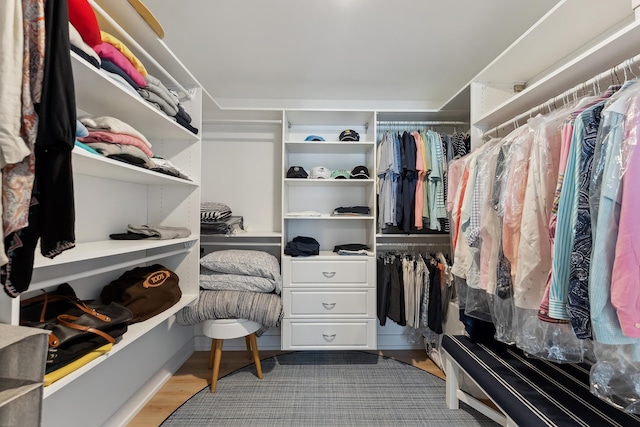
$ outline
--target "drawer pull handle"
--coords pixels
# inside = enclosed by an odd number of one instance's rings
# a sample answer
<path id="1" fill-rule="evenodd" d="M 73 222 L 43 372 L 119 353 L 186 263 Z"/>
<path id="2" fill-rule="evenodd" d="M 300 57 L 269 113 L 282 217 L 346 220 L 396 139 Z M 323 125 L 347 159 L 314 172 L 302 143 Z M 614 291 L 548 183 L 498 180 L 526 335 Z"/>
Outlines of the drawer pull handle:
<path id="1" fill-rule="evenodd" d="M 324 336 L 325 340 L 330 341 L 334 340 L 336 336 L 336 334 L 323 334 L 323 338 Z"/>
<path id="2" fill-rule="evenodd" d="M 334 308 L 336 304 L 335 302 L 333 303 L 325 303 L 323 302 L 322 304 L 325 308 L 329 310 Z"/>
<path id="3" fill-rule="evenodd" d="M 331 278 L 335 276 L 336 272 L 334 271 L 332 272 L 323 272 L 322 274 L 327 278 Z"/>

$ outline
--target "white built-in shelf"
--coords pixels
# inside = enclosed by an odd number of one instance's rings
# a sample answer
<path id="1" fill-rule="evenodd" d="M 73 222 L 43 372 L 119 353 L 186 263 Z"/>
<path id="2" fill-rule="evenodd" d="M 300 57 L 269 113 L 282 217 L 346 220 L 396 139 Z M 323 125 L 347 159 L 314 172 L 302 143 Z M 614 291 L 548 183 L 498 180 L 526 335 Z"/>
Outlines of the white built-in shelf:
<path id="1" fill-rule="evenodd" d="M 97 11 L 96 15 L 100 28 L 120 38 L 127 46 L 140 60 L 144 65 L 148 72 L 158 78 L 169 87 L 173 86 L 167 79 L 167 73 L 176 80 L 186 89 L 202 86 L 197 79 L 167 45 L 149 26 L 144 20 L 126 0 L 88 0 L 93 8 Z M 209 93 L 203 90 L 203 110 L 219 111 L 220 108 Z M 116 21 L 119 28 L 115 28 L 112 22 L 104 16 L 103 12 Z M 130 36 L 135 42 L 131 43 Z M 127 35 L 121 34 L 123 30 Z"/>
<path id="2" fill-rule="evenodd" d="M 326 126 L 329 124 L 333 127 L 340 127 L 347 129 L 366 125 L 373 126 L 375 119 L 372 111 L 355 111 L 343 110 L 339 111 L 331 110 L 286 110 L 287 124 L 294 126 L 312 126 L 316 125 L 322 127 Z"/>
<path id="3" fill-rule="evenodd" d="M 374 216 L 356 215 L 340 215 L 322 214 L 319 216 L 309 216 L 287 215 L 285 213 L 284 218 L 286 220 L 347 220 L 374 220 L 375 218 Z"/>
<path id="4" fill-rule="evenodd" d="M 527 82 L 543 71 L 564 60 L 568 52 L 578 52 L 582 49 L 586 49 L 593 38 L 593 34 L 604 34 L 611 28 L 624 23 L 632 23 L 633 11 L 629 0 L 562 0 L 534 24 L 476 76 L 472 81 L 489 82 Z"/>
<path id="5" fill-rule="evenodd" d="M 72 152 L 73 169 L 74 173 L 122 181 L 130 183 L 149 185 L 171 185 L 191 187 L 198 187 L 197 183 L 185 179 L 179 178 L 153 171 L 113 159 L 91 153 L 86 150 L 75 146 Z"/>
<path id="6" fill-rule="evenodd" d="M 148 239 L 136 240 L 108 240 L 83 243 L 78 243 L 75 248 L 63 252 L 59 255 L 52 259 L 37 255 L 34 262 L 34 269 L 47 268 L 58 265 L 65 264 L 88 261 L 93 259 L 126 254 L 130 254 L 136 252 L 175 246 L 181 250 L 188 251 L 194 246 L 197 241 L 197 237 L 191 236 L 192 237 L 161 240 Z"/>
<path id="7" fill-rule="evenodd" d="M 496 107 L 477 119 L 472 125 L 488 128 L 499 125 L 519 114 L 539 105 L 569 89 L 611 68 L 636 55 L 640 52 L 640 20 L 631 23 L 616 31 L 586 51 L 527 86 L 527 88 Z M 605 88 L 608 82 L 602 82 L 601 88 Z"/>
<path id="8" fill-rule="evenodd" d="M 224 234 L 201 234 L 201 241 L 212 239 L 210 240 L 227 239 L 242 239 L 265 238 L 282 238 L 282 232 L 268 231 L 249 231 L 247 232 L 237 232 L 237 233 L 228 235 Z"/>
<path id="9" fill-rule="evenodd" d="M 284 181 L 286 185 L 291 186 L 337 186 L 365 186 L 376 182 L 372 179 L 313 179 L 291 178 L 285 178 Z"/>
<path id="10" fill-rule="evenodd" d="M 231 235 L 219 234 L 201 234 L 200 246 L 243 246 L 258 247 L 263 246 L 272 247 L 281 245 L 282 234 L 281 232 L 261 231 L 255 232 L 240 232 Z"/>
<path id="11" fill-rule="evenodd" d="M 123 88 L 109 77 L 80 57 L 75 52 L 71 52 L 74 82 L 76 89 L 76 104 L 79 109 L 93 116 L 110 116 L 115 117 L 127 123 L 143 134 L 153 144 L 153 140 L 172 140 L 193 143 L 198 141 L 199 137 L 182 126 L 138 95 L 130 92 Z"/>
<path id="12" fill-rule="evenodd" d="M 316 153 L 323 154 L 327 153 L 339 155 L 340 154 L 353 154 L 362 153 L 368 150 L 373 150 L 376 146 L 375 142 L 357 141 L 285 141 L 285 148 L 288 153 L 300 153 L 311 154 Z"/>
<path id="13" fill-rule="evenodd" d="M 73 381 L 105 361 L 109 357 L 119 352 L 135 341 L 143 336 L 152 329 L 166 320 L 185 307 L 195 302 L 198 298 L 198 294 L 187 294 L 183 293 L 180 300 L 173 306 L 161 313 L 143 322 L 136 323 L 128 326 L 127 332 L 123 335 L 121 340 L 115 344 L 109 352 L 102 355 L 67 375 L 59 380 L 44 388 L 44 398 L 49 396 L 60 390 Z"/>

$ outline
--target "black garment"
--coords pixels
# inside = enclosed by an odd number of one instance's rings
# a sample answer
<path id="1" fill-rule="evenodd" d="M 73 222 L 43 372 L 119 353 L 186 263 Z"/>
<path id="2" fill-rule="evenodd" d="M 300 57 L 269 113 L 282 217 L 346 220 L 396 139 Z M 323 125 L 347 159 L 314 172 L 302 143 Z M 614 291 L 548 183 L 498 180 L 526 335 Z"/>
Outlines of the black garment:
<path id="1" fill-rule="evenodd" d="M 334 209 L 334 213 L 340 214 L 353 213 L 363 215 L 368 215 L 370 212 L 370 208 L 367 206 L 352 206 L 350 207 L 339 207 Z"/>
<path id="2" fill-rule="evenodd" d="M 388 313 L 391 287 L 391 266 L 388 262 L 388 258 L 383 256 L 377 259 L 377 315 L 381 326 L 385 326 Z"/>
<path id="3" fill-rule="evenodd" d="M 401 261 L 397 256 L 391 262 L 390 268 L 391 284 L 388 311 L 387 316 L 392 320 L 401 326 L 406 326 L 406 315 L 404 293 L 404 286 Z"/>
<path id="4" fill-rule="evenodd" d="M 346 244 L 338 245 L 334 246 L 333 252 L 339 252 L 340 250 L 351 251 L 369 250 L 371 248 L 370 247 L 364 244 L 354 243 L 350 244 Z"/>
<path id="5" fill-rule="evenodd" d="M 403 207 L 403 182 L 404 170 L 406 170 L 406 158 L 404 152 L 404 147 L 403 142 L 402 135 L 398 133 L 393 137 L 398 141 L 398 145 L 400 153 L 400 164 L 397 188 L 396 195 L 396 222 L 399 228 L 402 228 L 403 216 L 404 212 Z"/>
<path id="6" fill-rule="evenodd" d="M 190 123 L 192 122 L 192 118 L 190 116 L 184 109 L 181 104 L 178 104 L 178 111 L 177 116 L 181 117 L 185 121 L 188 123 Z"/>
<path id="7" fill-rule="evenodd" d="M 287 243 L 284 252 L 285 255 L 289 255 L 294 257 L 301 256 L 305 256 L 318 255 L 320 245 L 314 238 L 302 236 L 298 236 L 293 238 L 293 240 Z"/>
<path id="8" fill-rule="evenodd" d="M 140 89 L 139 85 L 135 83 L 131 77 L 121 68 L 110 60 L 101 57 L 101 68 L 107 71 L 112 73 L 117 74 L 123 78 L 130 86 L 136 90 L 136 91 Z"/>
<path id="9" fill-rule="evenodd" d="M 197 135 L 199 130 L 191 125 L 189 121 L 188 121 L 183 117 L 178 114 L 178 115 L 174 116 L 178 124 L 179 124 L 191 132 Z"/>
<path id="10" fill-rule="evenodd" d="M 100 64 L 96 58 L 86 53 L 86 52 L 72 44 L 71 46 L 70 44 L 70 49 L 85 60 L 86 61 L 95 67 L 99 69 L 100 68 Z"/>
<path id="11" fill-rule="evenodd" d="M 76 114 L 75 97 L 68 30 L 68 9 L 67 0 L 48 0 L 45 5 L 45 48 L 43 80 L 41 102 L 35 106 L 39 117 L 38 132 L 34 149 L 35 161 L 35 178 L 29 210 L 29 226 L 5 236 L 5 246 L 9 260 L 0 270 L 0 279 L 7 294 L 13 298 L 28 289 L 32 277 L 35 249 L 39 238 L 42 255 L 52 258 L 75 246 L 75 214 L 71 151 L 75 143 Z"/>
<path id="12" fill-rule="evenodd" d="M 443 329 L 442 325 L 444 319 L 443 314 L 442 295 L 440 275 L 440 271 L 438 267 L 429 263 L 427 265 L 429 272 L 430 279 L 429 294 L 428 321 L 428 327 L 434 332 L 438 334 L 443 334 Z"/>
<path id="13" fill-rule="evenodd" d="M 403 132 L 402 143 L 404 147 L 404 152 L 405 160 L 403 160 L 403 178 L 402 186 L 403 188 L 402 199 L 403 212 L 401 229 L 406 232 L 410 232 L 415 222 L 415 204 L 416 176 L 416 145 L 415 138 L 409 132 Z"/>

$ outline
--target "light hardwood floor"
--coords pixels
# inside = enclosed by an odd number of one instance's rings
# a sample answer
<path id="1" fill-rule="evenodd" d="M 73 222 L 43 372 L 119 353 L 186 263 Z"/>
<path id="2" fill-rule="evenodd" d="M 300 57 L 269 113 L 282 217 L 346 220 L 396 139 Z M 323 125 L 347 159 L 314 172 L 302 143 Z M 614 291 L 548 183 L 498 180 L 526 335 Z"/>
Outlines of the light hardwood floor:
<path id="1" fill-rule="evenodd" d="M 211 382 L 212 370 L 208 369 L 209 352 L 200 351 L 194 353 L 176 373 L 167 382 L 127 426 L 130 427 L 152 427 L 159 426 L 163 420 L 184 402 Z M 427 356 L 425 350 L 387 350 L 383 351 L 371 351 L 371 353 L 391 358 L 413 365 L 430 373 L 444 379 L 444 374 Z M 253 363 L 249 360 L 245 351 L 223 351 L 220 368 L 220 377 Z M 260 351 L 260 358 L 263 359 L 285 353 L 281 351 Z"/>

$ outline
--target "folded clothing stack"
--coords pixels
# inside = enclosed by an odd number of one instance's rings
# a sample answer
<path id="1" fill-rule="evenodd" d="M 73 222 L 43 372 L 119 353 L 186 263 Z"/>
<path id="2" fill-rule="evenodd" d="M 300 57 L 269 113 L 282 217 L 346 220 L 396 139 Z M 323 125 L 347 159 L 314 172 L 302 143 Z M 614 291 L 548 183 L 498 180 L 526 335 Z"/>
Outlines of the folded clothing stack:
<path id="1" fill-rule="evenodd" d="M 332 251 L 340 255 L 361 255 L 374 256 L 376 253 L 369 251 L 370 247 L 364 244 L 354 243 L 350 244 L 336 245 Z"/>
<path id="2" fill-rule="evenodd" d="M 334 216 L 364 216 L 369 215 L 371 209 L 367 206 L 352 206 L 350 207 L 339 207 L 335 209 L 332 214 Z"/>
<path id="3" fill-rule="evenodd" d="M 244 229 L 243 218 L 242 216 L 232 216 L 232 210 L 226 204 L 217 202 L 203 202 L 201 205 L 200 215 L 201 221 L 201 234 L 225 234 L 230 235 Z"/>
<path id="4" fill-rule="evenodd" d="M 320 246 L 318 242 L 314 238 L 310 237 L 301 236 L 297 236 L 292 239 L 292 241 L 288 242 L 284 250 L 284 255 L 289 255 L 294 257 L 301 256 L 306 256 L 319 255 L 319 250 Z"/>

